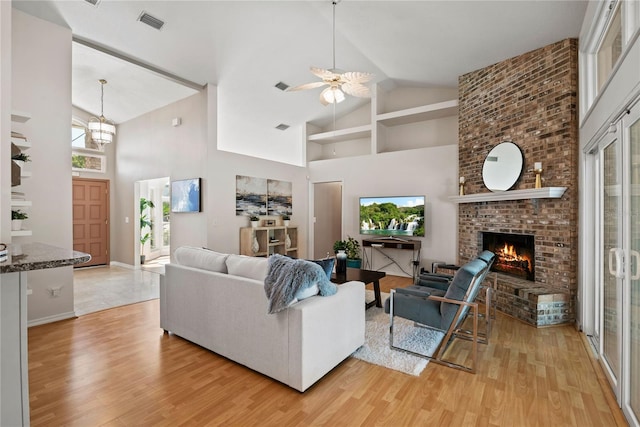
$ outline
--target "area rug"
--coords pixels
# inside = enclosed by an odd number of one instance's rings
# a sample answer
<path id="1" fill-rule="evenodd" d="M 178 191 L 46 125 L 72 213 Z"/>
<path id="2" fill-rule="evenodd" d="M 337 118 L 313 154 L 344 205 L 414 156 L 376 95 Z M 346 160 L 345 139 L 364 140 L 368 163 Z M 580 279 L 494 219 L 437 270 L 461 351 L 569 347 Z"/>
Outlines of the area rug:
<path id="1" fill-rule="evenodd" d="M 353 353 L 352 357 L 374 364 L 415 376 L 419 376 L 427 365 L 428 360 L 401 351 L 390 349 L 389 344 L 389 315 L 384 312 L 384 308 L 374 307 L 366 310 L 365 344 Z M 413 322 L 397 317 L 394 321 L 394 345 L 423 354 L 432 355 L 444 334 L 440 332 L 414 326 Z M 367 290 L 367 300 L 373 300 L 373 291 Z M 385 301 L 389 294 L 382 293 L 382 301 Z"/>

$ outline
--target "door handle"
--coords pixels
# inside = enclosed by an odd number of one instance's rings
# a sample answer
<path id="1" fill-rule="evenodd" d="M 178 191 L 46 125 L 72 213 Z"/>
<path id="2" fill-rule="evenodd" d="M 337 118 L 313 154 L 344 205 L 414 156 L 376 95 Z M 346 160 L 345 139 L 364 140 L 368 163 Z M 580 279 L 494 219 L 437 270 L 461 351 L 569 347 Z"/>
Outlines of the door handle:
<path id="1" fill-rule="evenodd" d="M 620 248 L 612 248 L 609 252 L 609 273 L 619 279 L 624 279 L 623 260 L 623 250 Z M 615 255 L 615 270 L 613 267 L 614 262 L 612 261 Z"/>
<path id="2" fill-rule="evenodd" d="M 630 280 L 636 280 L 640 279 L 640 252 L 633 250 L 631 250 L 631 256 L 634 258 L 635 262 L 635 267 L 636 271 L 634 275 L 633 273 Z M 629 268 L 631 272 L 632 267 L 630 266 Z"/>

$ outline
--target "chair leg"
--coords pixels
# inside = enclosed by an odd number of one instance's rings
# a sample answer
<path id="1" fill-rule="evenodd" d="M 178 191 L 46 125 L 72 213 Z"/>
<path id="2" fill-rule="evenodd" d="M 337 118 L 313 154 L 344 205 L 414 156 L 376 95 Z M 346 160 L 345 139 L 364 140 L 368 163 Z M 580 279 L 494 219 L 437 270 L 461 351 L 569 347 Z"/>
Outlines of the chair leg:
<path id="1" fill-rule="evenodd" d="M 453 329 L 453 322 L 451 328 L 445 332 L 445 335 L 434 352 L 432 356 L 415 352 L 411 350 L 396 346 L 394 343 L 393 329 L 394 325 L 393 304 L 393 298 L 394 290 L 391 290 L 390 305 L 390 329 L 389 340 L 390 348 L 423 358 L 445 366 L 475 374 L 477 365 L 477 354 L 478 350 L 477 346 L 479 341 L 478 330 L 478 308 L 477 304 L 472 304 L 471 307 L 473 314 L 473 330 L 469 332 L 470 336 L 459 335 Z M 445 360 L 444 356 L 449 344 L 454 337 L 467 338 L 472 341 L 472 360 L 471 367 Z M 459 312 L 456 317 L 460 315 Z M 461 310 L 462 306 L 458 309 Z"/>
<path id="2" fill-rule="evenodd" d="M 486 324 L 485 328 L 486 334 L 486 340 L 488 344 L 491 331 L 492 322 L 491 313 L 492 304 L 493 292 L 491 287 L 487 287 L 485 297 L 485 320 Z"/>

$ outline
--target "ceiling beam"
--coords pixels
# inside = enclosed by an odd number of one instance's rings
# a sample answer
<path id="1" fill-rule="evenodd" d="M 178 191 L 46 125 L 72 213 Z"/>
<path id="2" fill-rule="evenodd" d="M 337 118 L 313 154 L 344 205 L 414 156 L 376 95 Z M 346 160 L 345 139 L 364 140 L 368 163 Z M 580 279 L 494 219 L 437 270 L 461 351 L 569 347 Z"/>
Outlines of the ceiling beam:
<path id="1" fill-rule="evenodd" d="M 111 56 L 145 69 L 161 77 L 173 82 L 195 90 L 201 91 L 207 86 L 205 85 L 199 84 L 183 78 L 131 57 L 84 38 L 74 35 L 72 41 L 83 45 Z"/>

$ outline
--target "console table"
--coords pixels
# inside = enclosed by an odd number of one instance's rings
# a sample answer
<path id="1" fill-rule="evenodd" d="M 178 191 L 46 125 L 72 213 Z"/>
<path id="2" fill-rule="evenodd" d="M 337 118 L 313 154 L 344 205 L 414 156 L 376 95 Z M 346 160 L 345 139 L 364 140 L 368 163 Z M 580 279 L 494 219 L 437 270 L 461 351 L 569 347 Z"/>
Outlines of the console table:
<path id="1" fill-rule="evenodd" d="M 378 253 L 388 262 L 377 270 L 380 270 L 394 264 L 402 271 L 409 276 L 412 276 L 415 281 L 419 273 L 421 242 L 420 240 L 414 240 L 397 237 L 393 237 L 379 238 L 363 239 L 362 243 L 364 258 L 364 264 L 363 268 L 373 270 L 373 265 L 374 253 Z M 385 249 L 412 250 L 412 274 L 407 273 L 405 270 Z"/>

